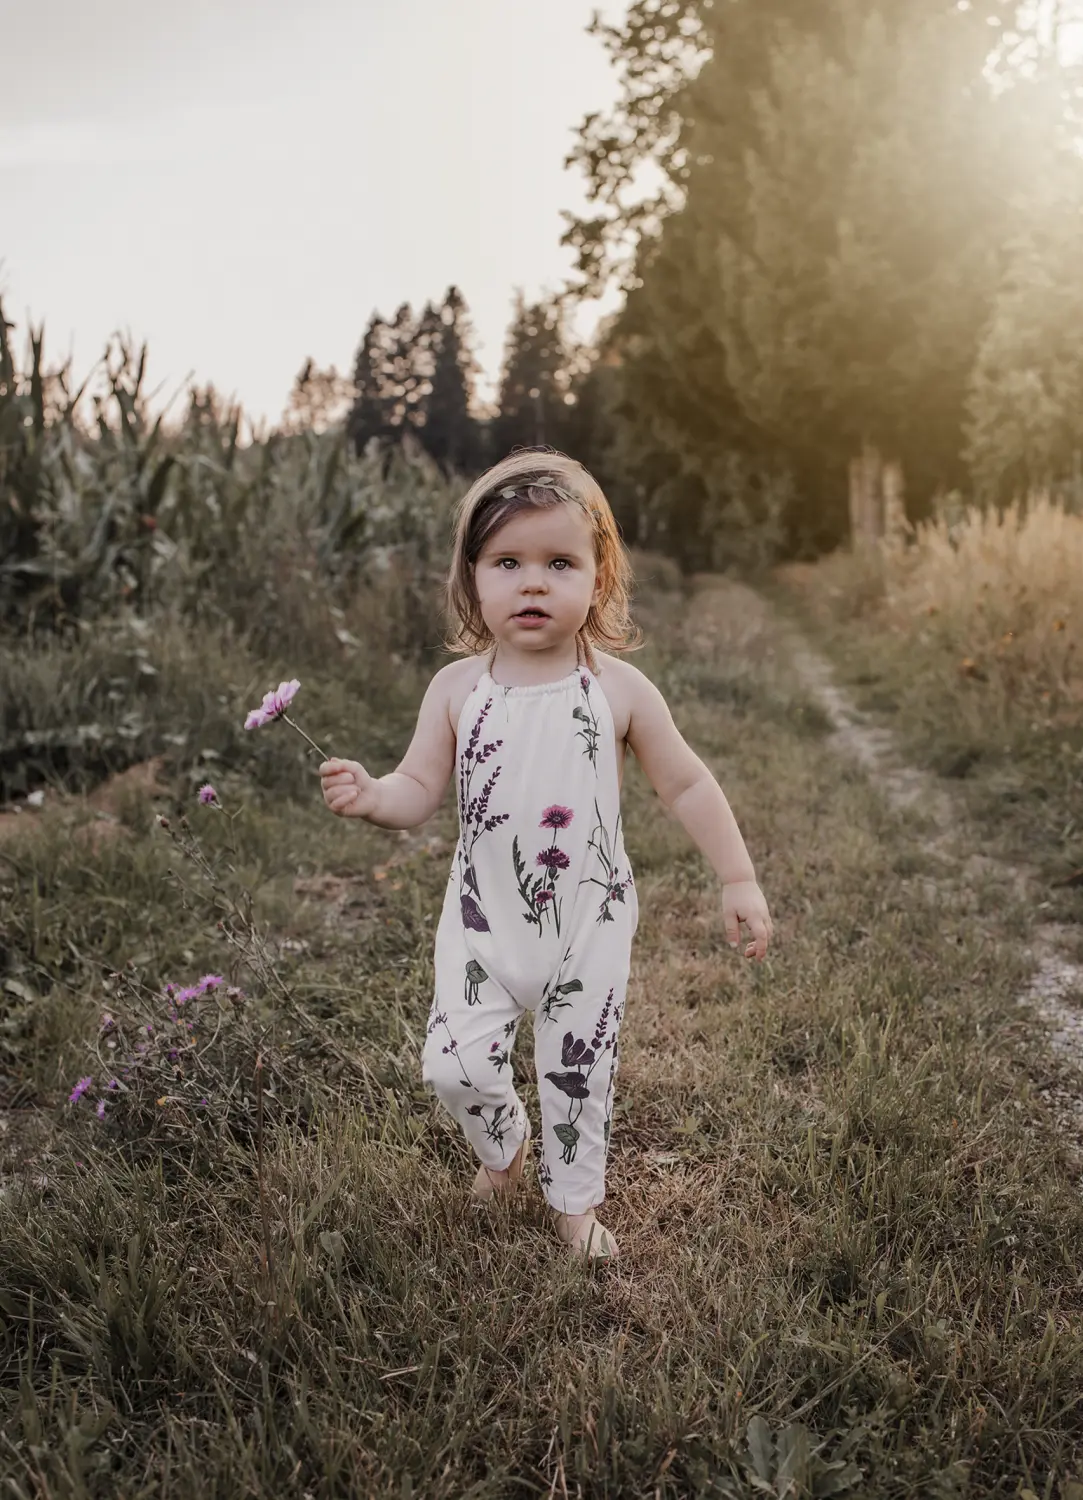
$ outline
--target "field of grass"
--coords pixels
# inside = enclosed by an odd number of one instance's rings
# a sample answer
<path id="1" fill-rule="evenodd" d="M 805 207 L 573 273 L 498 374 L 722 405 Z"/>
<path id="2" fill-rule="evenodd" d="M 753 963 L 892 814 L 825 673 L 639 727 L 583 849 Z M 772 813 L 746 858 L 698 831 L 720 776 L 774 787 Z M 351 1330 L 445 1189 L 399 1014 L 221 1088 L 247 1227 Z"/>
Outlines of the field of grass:
<path id="1" fill-rule="evenodd" d="M 952 519 L 922 525 L 910 544 L 857 553 L 841 552 L 815 566 L 780 569 L 780 593 L 822 639 L 860 707 L 890 726 L 916 761 L 950 781 L 973 815 L 1010 856 L 1039 863 L 1053 902 L 1064 902 L 1060 892 L 1083 888 L 1083 518 L 1039 496 L 1004 512 L 969 510 Z"/>
<path id="2" fill-rule="evenodd" d="M 189 726 L 162 768 L 166 796 L 131 790 L 109 837 L 78 839 L 79 807 L 49 795 L 39 820 L 0 842 L 0 964 L 6 983 L 0 1063 L 20 1107 L 6 1112 L 0 1222 L 0 1489 L 11 1497 L 471 1497 L 1032 1496 L 1083 1497 L 1083 1203 L 1041 1092 L 1056 1066 L 1017 999 L 1027 972 L 1022 950 L 1033 914 L 979 888 L 971 909 L 931 911 L 920 899 L 919 812 L 900 817 L 824 744 L 825 721 L 794 675 L 775 616 L 758 595 L 731 583 L 665 589 L 662 568 L 637 605 L 650 644 L 635 660 L 665 690 L 683 732 L 716 771 L 737 813 L 775 917 L 776 941 L 764 966 L 742 965 L 723 939 L 718 884 L 632 764 L 624 803 L 642 910 L 624 1032 L 606 1211 L 622 1245 L 619 1265 L 586 1272 L 557 1243 L 535 1183 L 513 1203 L 482 1213 L 465 1206 L 473 1170 L 461 1137 L 421 1087 L 418 1059 L 432 986 L 431 940 L 455 832 L 451 799 L 430 826 L 407 837 L 331 819 L 300 741 L 279 725 L 255 745 L 236 726 L 273 677 L 265 661 L 177 629 L 143 643 L 162 689 L 155 710 Z M 146 1094 L 95 1118 L 103 1010 L 121 1019 L 131 984 L 189 983 L 210 970 L 247 989 L 246 1003 L 205 1007 L 217 1028 L 203 1111 Z M 412 661 L 370 682 L 349 654 L 304 679 L 297 717 L 316 738 L 382 772 L 396 763 L 429 669 Z M 218 889 L 176 847 L 184 814 L 207 854 Z M 875 658 L 881 683 L 931 705 L 933 694 Z M 815 626 L 855 672 L 857 631 Z M 196 806 L 194 788 L 209 774 L 227 814 Z M 56 678 L 72 694 L 86 690 L 89 666 L 80 660 Z M 227 938 L 240 931 L 261 940 L 244 965 Z M 66 1096 L 84 1074 L 96 1085 L 73 1106 Z"/>

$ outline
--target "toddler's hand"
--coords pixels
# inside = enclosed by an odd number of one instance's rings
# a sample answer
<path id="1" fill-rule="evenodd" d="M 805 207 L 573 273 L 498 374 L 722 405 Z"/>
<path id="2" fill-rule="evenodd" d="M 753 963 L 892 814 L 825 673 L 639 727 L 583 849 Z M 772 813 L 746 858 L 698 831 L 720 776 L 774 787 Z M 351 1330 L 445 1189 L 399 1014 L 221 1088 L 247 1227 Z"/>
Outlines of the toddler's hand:
<path id="1" fill-rule="evenodd" d="M 368 818 L 375 809 L 378 797 L 377 783 L 358 762 L 331 758 L 321 764 L 319 768 L 325 805 L 338 816 Z"/>
<path id="2" fill-rule="evenodd" d="M 731 947 L 737 948 L 740 940 L 740 922 L 744 920 L 752 935 L 753 941 L 746 946 L 743 956 L 763 960 L 773 933 L 773 926 L 767 904 L 762 892 L 755 880 L 726 885 L 723 889 L 723 920 L 727 939 Z"/>

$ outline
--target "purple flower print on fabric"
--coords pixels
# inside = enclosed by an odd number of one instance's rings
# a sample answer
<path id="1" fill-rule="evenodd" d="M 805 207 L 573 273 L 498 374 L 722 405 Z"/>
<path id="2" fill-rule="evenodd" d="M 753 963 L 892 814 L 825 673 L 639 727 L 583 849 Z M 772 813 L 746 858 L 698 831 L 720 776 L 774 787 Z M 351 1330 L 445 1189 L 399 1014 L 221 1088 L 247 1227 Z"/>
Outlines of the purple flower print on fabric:
<path id="1" fill-rule="evenodd" d="M 596 1066 L 610 1048 L 605 1038 L 615 990 L 611 988 L 590 1041 L 576 1037 L 572 1031 L 566 1032 L 563 1038 L 561 1056 L 562 1072 L 550 1071 L 545 1074 L 546 1079 L 569 1098 L 568 1119 L 555 1123 L 553 1130 L 562 1147 L 562 1161 L 567 1165 L 574 1163 L 580 1134 L 576 1123 L 583 1110 L 583 1102 L 590 1097 L 589 1080 Z M 610 1089 L 612 1085 L 612 1067 L 610 1068 Z M 605 1138 L 608 1143 L 608 1125 Z"/>
<path id="2" fill-rule="evenodd" d="M 512 858 L 518 887 L 526 908 L 523 919 L 537 927 L 540 936 L 545 921 L 551 920 L 558 937 L 560 933 L 561 903 L 557 897 L 555 887 L 559 874 L 570 867 L 569 855 L 554 842 L 535 856 L 535 867 L 544 871 L 543 875 L 530 876 L 520 848 L 518 835 L 514 836 L 512 844 Z M 538 826 L 556 832 L 567 828 L 575 817 L 573 809 L 556 804 L 544 810 Z"/>
<path id="3" fill-rule="evenodd" d="M 485 744 L 480 741 L 485 720 L 492 706 L 493 699 L 489 696 L 480 710 L 460 760 L 458 782 L 460 837 L 458 854 L 460 883 L 460 905 L 464 927 L 479 932 L 489 932 L 490 927 L 481 904 L 481 897 L 473 861 L 473 850 L 479 838 L 508 820 L 509 813 L 490 814 L 489 807 L 491 797 L 502 768 L 498 763 L 476 793 L 473 789 L 476 775 L 503 744 L 502 738 Z"/>

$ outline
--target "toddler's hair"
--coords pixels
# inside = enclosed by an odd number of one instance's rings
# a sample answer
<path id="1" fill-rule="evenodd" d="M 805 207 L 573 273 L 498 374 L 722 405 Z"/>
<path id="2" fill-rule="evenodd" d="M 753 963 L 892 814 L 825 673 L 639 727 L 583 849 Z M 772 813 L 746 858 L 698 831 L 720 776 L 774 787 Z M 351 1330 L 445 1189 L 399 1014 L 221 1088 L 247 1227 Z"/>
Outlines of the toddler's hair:
<path id="1" fill-rule="evenodd" d="M 452 561 L 447 581 L 446 600 L 451 627 L 444 645 L 459 654 L 480 654 L 493 645 L 493 637 L 482 617 L 474 576 L 475 564 L 488 538 L 516 515 L 532 509 L 544 509 L 561 503 L 577 506 L 591 524 L 596 568 L 601 589 L 599 601 L 592 605 L 579 634 L 589 666 L 594 670 L 593 646 L 618 652 L 635 649 L 643 638 L 629 615 L 629 597 L 633 580 L 631 565 L 608 501 L 596 480 L 579 462 L 554 450 L 515 451 L 478 477 L 457 506 Z"/>

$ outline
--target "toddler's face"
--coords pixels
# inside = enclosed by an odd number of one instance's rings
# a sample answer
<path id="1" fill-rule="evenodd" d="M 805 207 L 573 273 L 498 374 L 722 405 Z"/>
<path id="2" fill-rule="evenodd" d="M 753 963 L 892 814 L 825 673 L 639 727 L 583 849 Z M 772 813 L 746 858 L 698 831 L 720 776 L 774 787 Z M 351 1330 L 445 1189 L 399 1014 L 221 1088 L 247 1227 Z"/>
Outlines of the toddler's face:
<path id="1" fill-rule="evenodd" d="M 592 532 L 586 516 L 568 504 L 559 504 L 548 508 L 523 512 L 511 519 L 487 540 L 475 565 L 475 582 L 483 619 L 497 642 L 525 650 L 548 650 L 572 638 L 583 624 L 598 591 Z"/>

